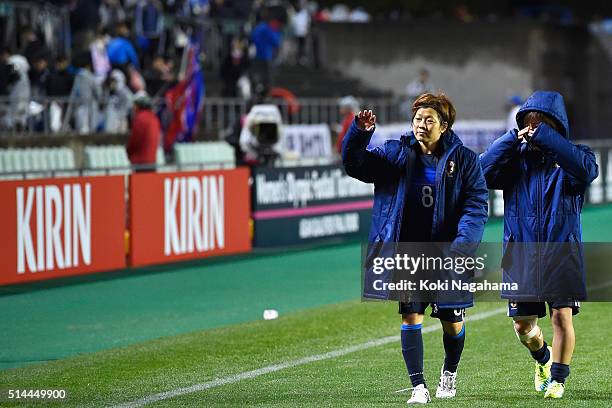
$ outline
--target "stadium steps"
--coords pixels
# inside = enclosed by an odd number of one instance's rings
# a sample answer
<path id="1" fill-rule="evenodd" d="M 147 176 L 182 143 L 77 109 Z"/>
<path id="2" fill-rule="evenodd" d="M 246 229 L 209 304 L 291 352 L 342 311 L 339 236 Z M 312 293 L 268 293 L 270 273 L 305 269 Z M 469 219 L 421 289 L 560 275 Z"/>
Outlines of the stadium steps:
<path id="1" fill-rule="evenodd" d="M 74 152 L 70 149 L 66 147 L 48 148 L 0 149 L 0 173 L 31 173 L 25 175 L 27 179 L 36 178 L 40 178 L 56 176 L 62 177 L 77 176 L 78 172 L 75 167 L 75 161 Z M 24 174 L 0 174 L 0 179 L 6 180 L 15 179 L 24 179 Z"/>
<path id="2" fill-rule="evenodd" d="M 195 170 L 204 169 L 209 170 L 223 168 L 235 168 L 235 158 L 234 149 L 228 144 L 224 142 L 193 142 L 191 143 L 177 143 L 174 147 L 175 159 L 179 170 Z"/>
<path id="3" fill-rule="evenodd" d="M 391 93 L 368 87 L 359 80 L 354 78 L 348 77 L 339 70 L 321 69 L 317 69 L 305 66 L 293 65 L 281 65 L 272 69 L 272 86 L 286 88 L 295 94 L 298 98 L 303 97 L 319 97 L 324 98 L 351 95 L 374 98 L 391 96 Z M 217 97 L 221 96 L 222 86 L 222 82 L 217 72 L 207 72 L 206 96 Z"/>
<path id="4" fill-rule="evenodd" d="M 282 65 L 277 68 L 273 77 L 273 82 L 274 86 L 286 88 L 299 97 L 340 97 L 348 95 L 356 95 L 362 97 L 385 97 L 390 96 L 390 93 L 368 87 L 359 80 L 354 78 L 348 77 L 340 71 L 325 69 L 315 69 L 310 67 L 295 65 Z"/>
<path id="5" fill-rule="evenodd" d="M 105 146 L 86 146 L 84 150 L 85 158 L 85 168 L 84 175 L 91 176 L 109 174 L 120 174 L 124 175 L 130 173 L 130 163 L 124 145 L 107 145 Z"/>

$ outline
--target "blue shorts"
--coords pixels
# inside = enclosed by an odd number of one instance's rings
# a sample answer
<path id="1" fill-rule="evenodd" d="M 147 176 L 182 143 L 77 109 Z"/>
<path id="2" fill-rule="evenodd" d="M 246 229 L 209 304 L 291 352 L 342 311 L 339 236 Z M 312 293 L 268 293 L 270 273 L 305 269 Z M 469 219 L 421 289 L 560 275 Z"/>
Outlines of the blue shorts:
<path id="1" fill-rule="evenodd" d="M 436 303 L 420 302 L 399 302 L 399 309 L 398 313 L 403 314 L 417 313 L 418 314 L 424 314 L 427 307 L 431 305 L 432 311 L 430 316 L 443 321 L 454 323 L 463 322 L 465 315 L 465 308 L 459 308 L 455 309 L 449 308 L 439 308 Z"/>
<path id="2" fill-rule="evenodd" d="M 537 316 L 540 318 L 546 317 L 546 303 L 548 306 L 550 315 L 552 315 L 552 309 L 558 309 L 568 307 L 572 307 L 572 315 L 575 315 L 579 313 L 580 306 L 580 302 L 576 301 L 565 301 L 543 302 L 518 302 L 508 301 L 508 308 L 507 317 Z"/>

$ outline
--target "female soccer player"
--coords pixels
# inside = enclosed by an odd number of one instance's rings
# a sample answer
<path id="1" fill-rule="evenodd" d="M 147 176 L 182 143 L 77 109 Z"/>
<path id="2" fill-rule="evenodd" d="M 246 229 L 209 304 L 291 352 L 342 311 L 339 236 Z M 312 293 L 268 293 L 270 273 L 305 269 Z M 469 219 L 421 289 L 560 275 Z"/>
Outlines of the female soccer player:
<path id="1" fill-rule="evenodd" d="M 385 243 L 404 242 L 447 242 L 458 251 L 461 244 L 477 243 L 481 240 L 488 213 L 486 184 L 476 154 L 464 146 L 457 135 L 451 130 L 456 115 L 454 106 L 444 94 L 425 93 L 416 99 L 412 107 L 412 131 L 398 140 L 387 140 L 382 147 L 367 148 L 375 130 L 376 117 L 371 110 L 360 111 L 343 140 L 342 153 L 343 163 L 348 175 L 375 185 L 375 195 L 369 241 L 371 250 Z M 399 302 L 399 312 L 402 316 L 401 335 L 402 352 L 413 388 L 409 403 L 427 403 L 431 399 L 423 376 L 423 344 L 421 330 L 425 310 L 430 304 L 426 302 Z M 446 354 L 436 395 L 441 398 L 453 398 L 456 392 L 456 374 L 465 339 L 464 310 L 474 304 L 470 303 L 431 304 L 432 310 L 431 316 L 439 319 L 443 328 L 443 342 Z M 372 292 L 369 285 L 364 285 L 364 297 L 385 298 L 381 293 Z"/>
<path id="2" fill-rule="evenodd" d="M 522 344 L 529 349 L 535 361 L 535 390 L 545 392 L 544 398 L 562 398 L 575 343 L 572 316 L 579 312 L 579 300 L 586 298 L 584 265 L 580 248 L 581 236 L 580 216 L 586 188 L 599 175 L 594 153 L 586 146 L 572 144 L 569 140 L 569 125 L 562 96 L 558 92 L 536 91 L 522 106 L 515 117 L 520 130 L 513 129 L 495 141 L 481 157 L 481 164 L 489 188 L 504 190 L 504 243 L 507 248 L 503 258 L 504 280 L 519 283 L 519 292 L 502 292 L 502 297 L 509 299 L 508 316 L 513 318 L 515 331 Z M 548 300 L 553 329 L 552 356 L 536 320 L 546 316 L 546 305 L 541 300 Z"/>

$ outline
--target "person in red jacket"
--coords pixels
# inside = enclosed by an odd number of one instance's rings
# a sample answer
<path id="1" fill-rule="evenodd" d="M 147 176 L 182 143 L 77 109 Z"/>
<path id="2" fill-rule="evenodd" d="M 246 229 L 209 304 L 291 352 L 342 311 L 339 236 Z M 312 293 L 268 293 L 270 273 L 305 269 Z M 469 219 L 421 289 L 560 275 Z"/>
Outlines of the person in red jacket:
<path id="1" fill-rule="evenodd" d="M 131 131 L 126 150 L 132 165 L 140 166 L 137 170 L 152 170 L 156 161 L 157 150 L 160 144 L 161 130 L 160 121 L 152 110 L 152 103 L 150 98 L 145 94 L 138 95 L 134 102 L 135 110 L 132 122 Z"/>
<path id="2" fill-rule="evenodd" d="M 346 96 L 341 98 L 338 103 L 342 120 L 340 132 L 338 134 L 336 146 L 336 150 L 341 156 L 342 150 L 342 143 L 343 139 L 349 128 L 353 122 L 356 114 L 360 110 L 358 101 L 352 96 Z"/>

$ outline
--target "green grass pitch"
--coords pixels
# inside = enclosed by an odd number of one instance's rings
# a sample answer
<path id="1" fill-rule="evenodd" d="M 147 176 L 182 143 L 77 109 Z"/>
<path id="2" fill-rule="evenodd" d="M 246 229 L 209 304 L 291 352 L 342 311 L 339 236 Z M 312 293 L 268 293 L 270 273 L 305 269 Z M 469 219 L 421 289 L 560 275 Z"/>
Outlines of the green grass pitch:
<path id="1" fill-rule="evenodd" d="M 14 292 L 0 290 L 0 381 L 0 407 L 27 407 L 31 406 L 92 407 L 144 406 L 149 407 L 228 407 L 252 406 L 269 407 L 337 407 L 404 406 L 409 394 L 394 391 L 410 387 L 400 350 L 399 333 L 400 321 L 395 303 L 359 303 L 359 244 L 350 244 L 192 264 L 156 268 L 146 271 L 125 271 L 112 276 Z M 563 401 L 543 400 L 543 395 L 533 390 L 533 361 L 514 335 L 510 319 L 504 316 L 504 302 L 479 303 L 467 315 L 489 317 L 466 322 L 466 346 L 459 369 L 457 398 L 450 400 L 433 400 L 433 406 L 464 407 L 612 407 L 612 361 L 610 351 L 612 328 L 612 303 L 585 303 L 575 321 L 577 345 Z M 438 321 L 426 317 L 424 335 L 426 380 L 433 395 L 444 355 Z M 612 206 L 584 210 L 583 227 L 586 241 L 609 241 L 609 222 L 612 218 Z M 64 401 L 8 401 L 7 389 L 65 389 L 69 397 Z M 492 220 L 487 226 L 485 241 L 500 239 L 502 223 Z M 279 320 L 261 321 L 262 310 L 270 305 L 281 311 Z M 547 342 L 552 342 L 549 318 L 540 320 Z M 149 398 L 145 406 L 137 402 Z M 381 339 L 380 344 L 367 343 Z"/>
<path id="2" fill-rule="evenodd" d="M 131 346 L 0 372 L 0 388 L 64 388 L 69 394 L 68 400 L 44 405 L 85 407 L 113 406 L 151 395 L 227 377 L 268 366 L 341 349 L 399 333 L 399 321 L 395 305 L 352 301 L 289 314 L 274 321 L 260 321 L 159 339 Z M 514 335 L 509 319 L 501 311 L 485 319 L 466 323 L 466 346 L 459 371 L 458 394 L 454 400 L 433 401 L 436 406 L 469 407 L 539 406 L 543 404 L 568 407 L 611 407 L 612 389 L 609 379 L 612 368 L 609 353 L 609 341 L 612 304 L 591 303 L 583 306 L 582 312 L 576 317 L 577 346 L 564 401 L 543 401 L 542 395 L 533 390 L 533 362 Z M 394 391 L 409 387 L 398 340 L 386 344 L 249 378 L 145 405 L 153 407 L 174 406 L 180 407 L 227 406 L 400 406 L 409 396 Z M 430 390 L 435 390 L 443 354 L 441 331 L 424 333 L 426 377 Z M 484 303 L 469 311 L 469 315 L 502 308 L 504 303 Z M 547 340 L 551 338 L 550 321 L 544 318 L 541 322 Z M 4 398 L 0 406 L 30 406 L 23 402 L 10 403 Z M 424 326 L 439 325 L 434 319 L 427 318 Z"/>

